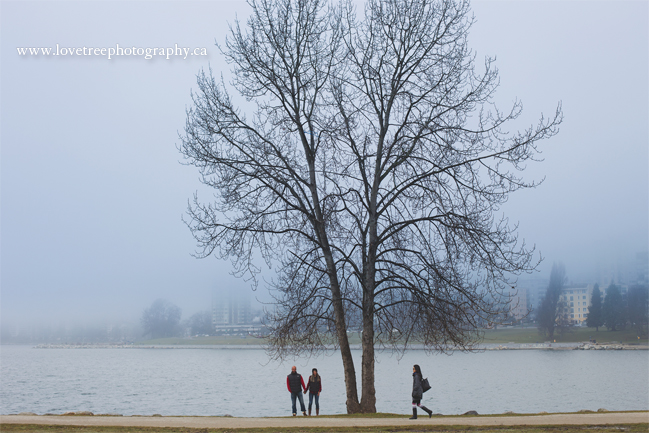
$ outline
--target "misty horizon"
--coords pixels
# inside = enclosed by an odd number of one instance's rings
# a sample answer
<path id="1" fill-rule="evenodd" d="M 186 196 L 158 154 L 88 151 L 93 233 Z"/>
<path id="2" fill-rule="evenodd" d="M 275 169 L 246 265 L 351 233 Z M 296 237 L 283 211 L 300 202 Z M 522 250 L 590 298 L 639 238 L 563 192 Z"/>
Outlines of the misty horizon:
<path id="1" fill-rule="evenodd" d="M 271 301 L 264 283 L 274 275 L 260 260 L 262 281 L 255 292 L 247 281 L 231 276 L 231 263 L 213 258 L 194 259 L 195 243 L 182 218 L 195 191 L 204 200 L 213 193 L 200 186 L 195 169 L 180 164 L 178 132 L 184 127 L 191 89 L 196 89 L 196 73 L 209 67 L 227 77 L 229 68 L 213 42 L 223 43 L 228 24 L 245 17 L 250 11 L 244 1 L 148 3 L 4 2 L 1 7 L 2 64 L 1 177 L 1 326 L 65 323 L 139 322 L 143 310 L 159 297 L 181 307 L 183 320 L 207 308 L 214 290 L 248 293 L 252 300 Z M 646 2 L 511 2 L 477 1 L 472 5 L 476 20 L 468 39 L 479 61 L 486 55 L 496 56 L 501 82 L 494 101 L 505 108 L 518 97 L 525 107 L 515 126 L 521 130 L 538 120 L 540 113 L 551 114 L 561 100 L 565 118 L 558 135 L 540 145 L 544 161 L 530 164 L 524 172 L 526 179 L 544 180 L 537 188 L 513 194 L 501 211 L 513 223 L 519 222 L 518 234 L 544 258 L 536 273 L 519 278 L 547 280 L 553 262 L 564 262 L 569 284 L 608 284 L 606 275 L 622 275 L 620 284 L 630 284 L 639 255 L 649 250 L 649 84 L 649 7 Z M 117 43 L 148 47 L 206 47 L 206 55 L 171 58 L 31 58 L 18 55 L 17 47 L 76 46 L 111 47 Z"/>

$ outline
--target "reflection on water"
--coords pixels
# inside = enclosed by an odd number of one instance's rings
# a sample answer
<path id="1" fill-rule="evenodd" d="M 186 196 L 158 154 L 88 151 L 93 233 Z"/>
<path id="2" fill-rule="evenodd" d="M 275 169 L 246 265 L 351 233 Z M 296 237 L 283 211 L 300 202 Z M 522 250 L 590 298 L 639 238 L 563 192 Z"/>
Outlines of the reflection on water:
<path id="1" fill-rule="evenodd" d="M 321 414 L 345 413 L 345 396 L 342 366 L 339 354 L 285 362 L 268 362 L 264 350 L 210 349 L 34 349 L 22 346 L 2 346 L 0 354 L 0 413 L 7 414 L 29 411 L 41 414 L 86 410 L 98 413 L 184 415 L 282 416 L 290 414 L 290 400 L 285 378 L 294 363 L 305 379 L 312 367 L 317 367 L 323 379 L 323 389 L 320 400 Z M 401 360 L 387 352 L 379 353 L 376 368 L 377 411 L 409 413 L 412 364 L 420 364 L 425 377 L 429 378 L 433 389 L 424 395 L 423 403 L 438 413 L 455 414 L 473 410 L 483 414 L 511 411 L 519 413 L 551 412 L 606 409 L 611 410 L 649 410 L 649 353 L 645 351 L 571 351 L 520 350 L 516 351 L 489 351 L 481 353 L 426 356 L 423 351 L 409 351 Z M 360 350 L 354 354 L 360 380 Z"/>

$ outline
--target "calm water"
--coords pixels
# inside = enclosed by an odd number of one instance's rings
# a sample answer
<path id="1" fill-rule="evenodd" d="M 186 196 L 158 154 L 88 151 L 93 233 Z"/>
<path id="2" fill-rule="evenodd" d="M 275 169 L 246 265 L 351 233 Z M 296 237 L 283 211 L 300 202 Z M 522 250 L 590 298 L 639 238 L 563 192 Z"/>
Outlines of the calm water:
<path id="1" fill-rule="evenodd" d="M 185 415 L 282 416 L 290 413 L 290 396 L 286 388 L 286 376 L 294 363 L 301 374 L 308 375 L 311 367 L 317 367 L 323 379 L 323 389 L 320 401 L 322 413 L 345 413 L 345 394 L 340 354 L 286 363 L 268 362 L 264 351 L 255 349 L 35 349 L 23 346 L 2 346 L 0 353 L 0 413 L 5 414 L 29 411 L 39 414 L 86 410 L 98 413 Z M 428 377 L 433 388 L 425 394 L 423 403 L 438 413 L 457 414 L 472 410 L 485 414 L 512 411 L 521 413 L 571 411 L 604 408 L 610 410 L 649 410 L 649 351 L 562 351 L 522 350 L 517 351 L 489 351 L 481 353 L 426 356 L 422 351 L 408 351 L 400 361 L 389 353 L 380 353 L 376 370 L 377 411 L 406 413 L 410 411 L 411 373 L 413 363 L 420 363 L 424 376 Z M 355 350 L 356 364 L 360 369 L 360 352 Z"/>

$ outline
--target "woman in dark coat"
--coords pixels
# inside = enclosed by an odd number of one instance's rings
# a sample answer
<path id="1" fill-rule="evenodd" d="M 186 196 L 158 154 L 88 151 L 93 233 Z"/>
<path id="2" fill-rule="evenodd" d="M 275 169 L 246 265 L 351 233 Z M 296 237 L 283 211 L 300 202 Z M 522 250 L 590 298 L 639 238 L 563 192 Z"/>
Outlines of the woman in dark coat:
<path id="1" fill-rule="evenodd" d="M 430 419 L 432 415 L 432 411 L 425 407 L 421 405 L 421 400 L 423 396 L 422 379 L 423 379 L 420 367 L 419 365 L 413 365 L 413 380 L 412 403 L 412 407 L 413 415 L 410 419 L 417 419 L 417 407 L 419 407 L 423 410 L 428 413 Z"/>
<path id="2" fill-rule="evenodd" d="M 312 374 L 309 378 L 306 388 L 304 392 L 306 395 L 307 389 L 309 392 L 309 397 L 308 414 L 310 417 L 312 410 L 312 403 L 315 398 L 316 415 L 319 415 L 319 396 L 322 389 L 321 379 L 316 368 L 312 368 Z"/>

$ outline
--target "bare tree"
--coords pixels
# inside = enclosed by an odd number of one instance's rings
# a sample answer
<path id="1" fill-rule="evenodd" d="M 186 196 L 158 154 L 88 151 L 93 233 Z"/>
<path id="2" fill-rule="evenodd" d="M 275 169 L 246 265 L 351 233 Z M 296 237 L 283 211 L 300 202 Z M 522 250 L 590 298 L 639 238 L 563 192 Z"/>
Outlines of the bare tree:
<path id="1" fill-rule="evenodd" d="M 213 322 L 212 311 L 208 310 L 204 310 L 196 313 L 191 316 L 186 322 L 186 326 L 189 330 L 191 335 L 215 335 L 215 327 Z"/>
<path id="2" fill-rule="evenodd" d="M 222 51 L 232 66 L 234 80 L 228 85 L 201 71 L 179 150 L 201 171 L 202 182 L 218 191 L 213 203 L 202 204 L 196 196 L 189 210 L 189 225 L 200 246 L 199 256 L 230 257 L 236 274 L 255 279 L 254 253 L 260 251 L 267 264 L 276 267 L 276 279 L 271 284 L 277 305 L 271 317 L 271 354 L 278 357 L 307 352 L 313 354 L 333 347 L 340 350 L 345 374 L 348 412 L 375 412 L 374 366 L 375 346 L 404 349 L 415 339 L 429 350 L 472 349 L 480 339 L 479 324 L 499 318 L 511 275 L 534 270 L 537 262 L 505 218 L 494 217 L 511 192 L 536 185 L 523 179 L 519 172 L 537 155 L 536 142 L 556 134 L 562 111 L 520 133 L 508 134 L 503 126 L 520 115 L 522 108 L 518 101 L 504 114 L 491 103 L 499 80 L 491 58 L 486 58 L 482 72 L 476 72 L 475 57 L 466 44 L 472 20 L 468 1 L 369 0 L 361 20 L 349 2 L 335 5 L 305 0 L 251 0 L 252 12 L 245 31 L 236 22 Z M 362 399 L 357 398 L 356 377 L 347 331 L 351 329 L 362 331 Z M 244 113 L 236 105 L 227 88 L 255 103 L 254 113 Z"/>
<path id="3" fill-rule="evenodd" d="M 164 299 L 157 299 L 152 303 L 150 307 L 144 310 L 141 319 L 141 323 L 144 330 L 144 335 L 150 335 L 152 339 L 175 336 L 179 331 L 178 326 L 180 322 L 181 310 L 179 307 Z"/>

